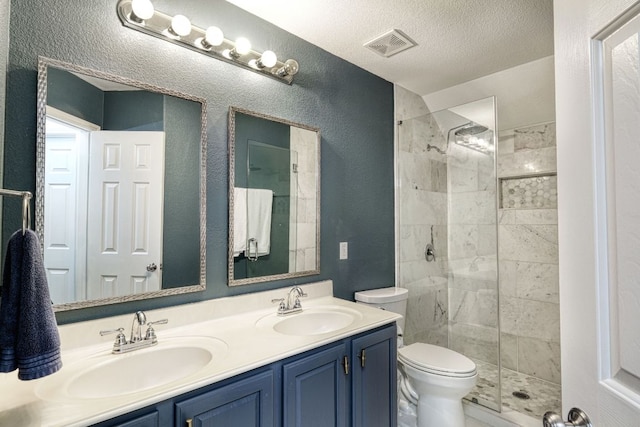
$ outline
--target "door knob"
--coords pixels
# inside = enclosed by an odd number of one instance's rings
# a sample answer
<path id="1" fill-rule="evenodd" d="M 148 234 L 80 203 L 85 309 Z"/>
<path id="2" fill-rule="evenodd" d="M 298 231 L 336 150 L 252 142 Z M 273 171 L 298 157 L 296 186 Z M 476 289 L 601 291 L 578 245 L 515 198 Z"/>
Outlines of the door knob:
<path id="1" fill-rule="evenodd" d="M 147 265 L 146 270 L 149 272 L 153 272 L 157 270 L 157 265 L 154 263 L 150 263 L 152 264 Z"/>
<path id="2" fill-rule="evenodd" d="M 584 411 L 578 408 L 571 408 L 568 414 L 568 421 L 565 422 L 560 415 L 551 411 L 545 413 L 543 419 L 543 427 L 593 427 L 591 421 Z"/>

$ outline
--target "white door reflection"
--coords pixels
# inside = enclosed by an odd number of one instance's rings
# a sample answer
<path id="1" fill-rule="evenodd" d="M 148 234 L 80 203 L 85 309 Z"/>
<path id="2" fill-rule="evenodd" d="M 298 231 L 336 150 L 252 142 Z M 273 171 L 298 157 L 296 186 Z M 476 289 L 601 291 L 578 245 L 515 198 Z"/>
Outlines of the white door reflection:
<path id="1" fill-rule="evenodd" d="M 45 180 L 44 259 L 52 300 L 57 304 L 89 299 L 106 298 L 160 290 L 161 286 L 164 159 L 164 132 L 132 132 L 98 131 L 95 125 L 66 117 L 55 119 L 47 115 Z"/>

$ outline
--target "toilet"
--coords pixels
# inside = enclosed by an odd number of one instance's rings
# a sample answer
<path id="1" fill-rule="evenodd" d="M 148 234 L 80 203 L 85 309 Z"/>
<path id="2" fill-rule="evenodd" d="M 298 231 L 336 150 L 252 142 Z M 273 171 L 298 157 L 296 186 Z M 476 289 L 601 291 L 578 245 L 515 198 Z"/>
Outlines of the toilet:
<path id="1" fill-rule="evenodd" d="M 404 347 L 401 336 L 404 329 L 408 293 L 408 289 L 393 287 L 356 292 L 355 301 L 397 313 L 404 316 L 397 321 L 399 338 L 398 343 L 399 415 L 399 425 L 413 425 L 417 427 L 443 426 L 452 427 L 465 427 L 465 420 L 462 403 L 462 398 L 472 390 L 477 380 L 476 364 L 464 355 L 443 347 L 422 343 L 414 343 Z M 417 404 L 417 423 L 413 424 L 411 403 Z"/>

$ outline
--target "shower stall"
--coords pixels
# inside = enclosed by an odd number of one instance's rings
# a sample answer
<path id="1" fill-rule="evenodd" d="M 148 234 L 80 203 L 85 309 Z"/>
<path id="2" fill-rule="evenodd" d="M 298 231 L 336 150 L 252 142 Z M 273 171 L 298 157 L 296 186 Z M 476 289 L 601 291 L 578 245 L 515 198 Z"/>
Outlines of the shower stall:
<path id="1" fill-rule="evenodd" d="M 397 279 L 399 286 L 409 289 L 406 325 L 404 333 L 405 343 L 422 342 L 447 347 L 471 358 L 477 365 L 479 374 L 476 388 L 465 399 L 500 413 L 506 407 L 537 417 L 537 411 L 527 409 L 527 387 L 522 378 L 512 375 L 502 366 L 507 358 L 501 354 L 501 340 L 512 336 L 501 331 L 501 292 L 499 260 L 499 217 L 504 213 L 500 208 L 501 180 L 498 176 L 498 146 L 495 107 L 495 99 L 491 97 L 457 107 L 398 120 L 396 160 L 397 180 L 396 210 L 397 214 Z M 556 406 L 545 401 L 542 405 L 548 409 Z M 525 403 L 512 403 L 514 399 Z M 515 326 L 509 324 L 509 331 Z"/>

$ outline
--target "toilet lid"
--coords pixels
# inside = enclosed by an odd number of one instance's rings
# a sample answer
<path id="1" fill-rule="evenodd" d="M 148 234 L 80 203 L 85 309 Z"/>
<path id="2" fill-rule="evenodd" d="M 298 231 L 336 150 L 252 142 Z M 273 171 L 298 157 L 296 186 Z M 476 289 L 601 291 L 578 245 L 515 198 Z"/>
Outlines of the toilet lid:
<path id="1" fill-rule="evenodd" d="M 412 366 L 419 370 L 425 371 L 444 376 L 472 376 L 476 371 L 476 366 L 474 362 L 465 356 L 452 350 L 443 347 L 422 343 L 415 343 L 408 346 L 398 349 L 398 359 L 402 362 Z"/>

